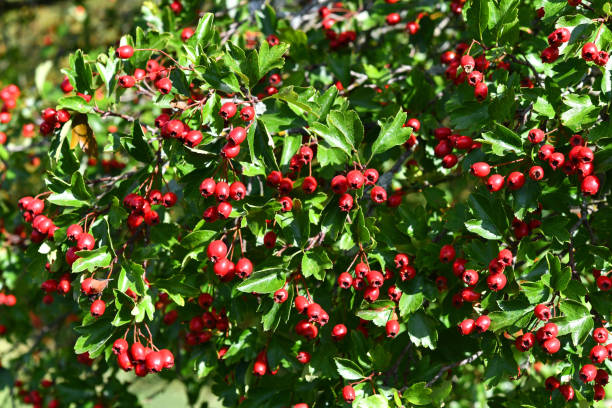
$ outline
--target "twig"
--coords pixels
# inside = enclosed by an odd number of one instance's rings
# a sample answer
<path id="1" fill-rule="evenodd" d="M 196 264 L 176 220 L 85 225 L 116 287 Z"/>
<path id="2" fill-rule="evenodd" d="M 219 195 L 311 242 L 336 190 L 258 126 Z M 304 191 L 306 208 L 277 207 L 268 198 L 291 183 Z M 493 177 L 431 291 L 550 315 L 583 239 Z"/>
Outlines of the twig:
<path id="1" fill-rule="evenodd" d="M 472 363 L 474 361 L 482 355 L 483 351 L 481 350 L 470 356 L 462 360 L 442 367 L 434 377 L 430 381 L 426 383 L 426 387 L 431 387 L 444 373 L 450 369 L 468 364 Z M 406 388 L 402 388 L 402 392 L 403 390 Z"/>

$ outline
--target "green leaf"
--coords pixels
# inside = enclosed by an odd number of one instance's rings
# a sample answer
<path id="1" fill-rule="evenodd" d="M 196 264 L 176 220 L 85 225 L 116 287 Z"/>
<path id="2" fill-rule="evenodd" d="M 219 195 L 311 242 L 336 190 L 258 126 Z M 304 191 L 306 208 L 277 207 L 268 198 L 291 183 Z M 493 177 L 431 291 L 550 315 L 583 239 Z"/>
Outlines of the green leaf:
<path id="1" fill-rule="evenodd" d="M 355 362 L 350 360 L 336 357 L 334 360 L 338 374 L 346 380 L 359 380 L 365 377 L 362 370 Z"/>
<path id="2" fill-rule="evenodd" d="M 354 403 L 355 408 L 388 408 L 389 406 L 387 398 L 383 395 L 379 394 L 374 394 L 376 395 L 371 395 L 366 398 L 360 399 Z"/>
<path id="3" fill-rule="evenodd" d="M 198 22 L 198 24 L 192 37 L 189 37 L 188 44 L 193 47 L 198 47 L 203 50 L 209 43 L 213 36 L 214 32 L 214 14 L 210 13 L 206 13 Z"/>
<path id="4" fill-rule="evenodd" d="M 67 190 L 59 194 L 55 193 L 50 195 L 47 199 L 47 201 L 53 204 L 65 207 L 79 207 L 88 206 L 88 203 L 75 197 L 75 195 L 69 190 Z"/>
<path id="5" fill-rule="evenodd" d="M 71 57 L 72 61 L 72 66 L 75 83 L 76 91 L 84 93 L 91 94 L 92 82 L 92 74 L 91 67 L 85 63 L 83 52 L 81 50 L 77 50 Z"/>
<path id="6" fill-rule="evenodd" d="M 520 303 L 516 303 L 508 304 L 503 311 L 495 311 L 488 314 L 491 320 L 491 324 L 490 329 L 492 332 L 496 332 L 511 326 L 516 326 L 523 318 L 531 313 L 533 309 L 526 301 L 524 304 Z"/>
<path id="7" fill-rule="evenodd" d="M 186 235 L 181 241 L 181 245 L 190 250 L 202 247 L 202 251 L 204 251 L 204 245 L 208 243 L 218 232 L 210 230 L 197 230 Z"/>
<path id="8" fill-rule="evenodd" d="M 353 226 L 357 242 L 362 244 L 366 244 L 370 243 L 371 239 L 371 235 L 369 230 L 366 225 L 364 216 L 362 208 L 360 207 L 355 214 L 353 221 Z"/>
<path id="9" fill-rule="evenodd" d="M 282 273 L 283 269 L 276 267 L 266 268 L 255 272 L 248 278 L 242 282 L 237 287 L 237 289 L 243 292 L 252 293 L 272 293 L 281 288 L 285 283 L 285 275 Z"/>
<path id="10" fill-rule="evenodd" d="M 522 140 L 516 133 L 502 125 L 496 123 L 493 132 L 488 132 L 482 133 L 481 138 L 476 140 L 478 140 L 491 145 L 492 151 L 495 154 L 499 156 L 504 156 L 511 152 L 520 155 L 524 155 L 522 148 Z"/>
<path id="11" fill-rule="evenodd" d="M 303 255 L 301 264 L 303 277 L 307 277 L 314 276 L 318 280 L 323 280 L 325 276 L 325 270 L 334 267 L 328 256 L 326 251 L 321 248 L 315 248 L 315 250 L 306 252 Z"/>
<path id="12" fill-rule="evenodd" d="M 489 4 L 488 0 L 470 0 L 469 4 L 469 8 L 467 8 L 466 16 L 467 18 L 468 26 L 478 39 L 482 41 L 483 37 L 483 33 L 488 26 L 489 20 Z"/>
<path id="13" fill-rule="evenodd" d="M 82 174 L 79 172 L 75 172 L 71 179 L 71 189 L 73 194 L 77 199 L 84 200 L 91 198 L 91 194 L 87 188 L 84 181 Z"/>
<path id="14" fill-rule="evenodd" d="M 92 272 L 99 268 L 110 266 L 111 256 L 106 245 L 99 248 L 91 251 L 78 251 L 77 254 L 80 257 L 73 263 L 72 268 L 73 273 L 81 272 L 86 270 Z"/>
<path id="15" fill-rule="evenodd" d="M 283 169 L 287 170 L 291 159 L 298 151 L 300 147 L 302 142 L 302 138 L 301 134 L 289 135 L 284 136 L 282 143 L 283 147 L 280 160 L 280 165 Z"/>
<path id="16" fill-rule="evenodd" d="M 537 113 L 550 119 L 552 119 L 555 117 L 556 113 L 552 104 L 546 99 L 540 96 L 538 96 L 533 106 L 533 110 Z"/>
<path id="17" fill-rule="evenodd" d="M 392 300 L 378 300 L 371 303 L 364 301 L 356 314 L 359 318 L 373 322 L 376 326 L 384 327 L 389 319 L 390 320 L 394 310 L 395 304 Z"/>
<path id="18" fill-rule="evenodd" d="M 281 89 L 275 94 L 269 97 L 269 99 L 277 99 L 285 102 L 293 108 L 297 108 L 297 110 L 303 111 L 306 113 L 311 113 L 318 117 L 315 110 L 318 107 L 313 102 L 309 100 L 309 96 L 303 94 L 309 89 L 307 88 L 296 88 L 293 86 L 286 86 Z M 301 94 L 295 91 L 297 90 L 301 91 Z"/>
<path id="19" fill-rule="evenodd" d="M 503 232 L 507 227 L 507 221 L 503 212 L 501 212 L 497 205 L 492 199 L 490 195 L 486 196 L 479 193 L 470 194 L 469 202 L 472 214 L 477 218 L 469 220 L 465 223 L 467 229 L 472 232 L 476 233 L 486 239 L 501 239 Z"/>
<path id="20" fill-rule="evenodd" d="M 116 75 L 120 61 L 120 60 L 115 57 L 114 53 L 110 53 L 107 57 L 105 65 L 101 62 L 96 62 L 96 68 L 105 85 L 106 89 L 106 96 L 109 97 L 112 93 L 115 87 L 117 81 L 116 79 Z"/>
<path id="21" fill-rule="evenodd" d="M 558 257 L 550 253 L 549 252 L 546 256 L 549 271 L 551 275 L 550 279 L 550 283 L 552 288 L 558 291 L 563 291 L 567 286 L 571 278 L 571 267 L 562 268 L 560 261 Z"/>
<path id="22" fill-rule="evenodd" d="M 142 126 L 138 120 L 134 120 L 133 124 L 131 137 L 122 137 L 121 142 L 123 146 L 130 155 L 136 159 L 144 163 L 151 163 L 154 157 L 148 144 L 145 140 L 145 138 Z"/>
<path id="23" fill-rule="evenodd" d="M 86 101 L 80 96 L 66 96 L 68 97 L 63 97 L 58 100 L 58 104 L 56 108 L 57 110 L 62 109 L 66 109 L 83 113 L 93 113 L 93 109 L 92 106 L 88 105 Z"/>
<path id="24" fill-rule="evenodd" d="M 419 382 L 412 385 L 404 391 L 403 396 L 406 401 L 412 404 L 417 405 L 429 405 L 432 401 L 432 389 L 426 387 L 426 382 Z"/>
<path id="25" fill-rule="evenodd" d="M 588 129 L 591 125 L 597 121 L 601 108 L 593 105 L 591 98 L 587 95 L 567 94 L 563 99 L 564 104 L 569 108 L 561 114 L 561 120 L 564 126 L 568 127 L 574 132 L 578 132 L 583 129 Z"/>
<path id="26" fill-rule="evenodd" d="M 594 321 L 587 307 L 575 301 L 567 300 L 560 303 L 560 310 L 564 315 L 563 317 L 551 319 L 551 321 L 557 324 L 559 331 L 558 336 L 563 336 L 571 333 L 571 338 L 574 345 L 577 346 L 583 343 L 589 336 L 594 327 Z"/>
<path id="27" fill-rule="evenodd" d="M 258 60 L 259 76 L 257 80 L 261 79 L 265 75 L 271 70 L 277 68 L 282 68 L 284 64 L 283 56 L 289 49 L 289 44 L 285 43 L 281 43 L 275 46 L 270 47 L 267 41 L 262 41 L 258 54 Z"/>
<path id="28" fill-rule="evenodd" d="M 472 219 L 465 222 L 465 226 L 467 230 L 480 236 L 488 240 L 499 240 L 503 238 L 501 234 L 495 230 L 491 231 L 490 225 L 485 225 L 483 220 L 476 219 Z"/>
<path id="29" fill-rule="evenodd" d="M 435 327 L 435 322 L 429 317 L 422 312 L 418 311 L 410 317 L 406 325 L 406 330 L 412 342 L 418 347 L 426 347 L 431 349 L 435 349 L 438 337 L 438 334 Z"/>
<path id="30" fill-rule="evenodd" d="M 112 328 L 110 319 L 106 317 L 102 317 L 97 319 L 96 319 L 90 324 L 76 327 L 75 330 L 80 335 L 75 344 L 74 349 L 75 353 L 80 354 L 85 352 L 89 352 L 91 358 L 95 358 L 103 353 L 106 342 L 113 337 L 114 331 Z"/>
<path id="31" fill-rule="evenodd" d="M 424 293 L 420 292 L 412 294 L 404 292 L 401 297 L 398 305 L 400 316 L 405 317 L 417 311 L 421 306 L 424 299 Z"/>
<path id="32" fill-rule="evenodd" d="M 542 224 L 541 228 L 545 235 L 549 237 L 553 238 L 562 244 L 570 241 L 570 235 L 569 231 L 567 227 L 568 219 L 564 217 L 554 217 L 546 219 Z"/>
<path id="33" fill-rule="evenodd" d="M 372 145 L 371 158 L 377 154 L 382 153 L 396 146 L 403 144 L 408 140 L 412 133 L 412 128 L 402 126 L 406 123 L 407 114 L 400 109 L 393 119 L 390 118 L 385 121 L 379 121 L 380 131 L 379 135 Z"/>

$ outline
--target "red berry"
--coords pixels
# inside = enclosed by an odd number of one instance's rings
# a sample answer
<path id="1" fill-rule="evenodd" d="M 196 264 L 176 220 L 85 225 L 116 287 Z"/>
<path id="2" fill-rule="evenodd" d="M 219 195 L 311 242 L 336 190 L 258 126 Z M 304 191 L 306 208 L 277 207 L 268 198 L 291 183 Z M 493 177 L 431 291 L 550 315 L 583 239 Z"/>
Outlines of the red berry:
<path id="1" fill-rule="evenodd" d="M 354 389 L 351 385 L 347 385 L 343 387 L 342 392 L 343 399 L 348 403 L 352 403 L 355 399 L 356 398 Z"/>
<path id="2" fill-rule="evenodd" d="M 440 250 L 439 257 L 440 261 L 444 263 L 448 263 L 452 261 L 455 258 L 456 254 L 454 247 L 451 245 L 444 245 Z"/>
<path id="3" fill-rule="evenodd" d="M 400 327 L 399 322 L 396 320 L 390 320 L 388 321 L 387 321 L 385 329 L 386 329 L 386 333 L 388 338 L 393 338 L 399 333 Z"/>
<path id="4" fill-rule="evenodd" d="M 543 130 L 535 128 L 537 129 L 531 129 L 528 134 L 528 139 L 531 143 L 536 144 L 540 143 L 541 142 L 545 139 L 545 134 Z"/>
<path id="5" fill-rule="evenodd" d="M 593 332 L 593 338 L 596 342 L 601 344 L 606 342 L 608 338 L 608 332 L 606 328 L 602 327 L 598 328 L 596 328 Z"/>
<path id="6" fill-rule="evenodd" d="M 547 390 L 551 391 L 551 392 L 560 387 L 560 382 L 556 377 L 550 376 L 545 381 L 545 386 Z"/>
<path id="7" fill-rule="evenodd" d="M 93 249 L 95 245 L 95 240 L 94 238 L 91 234 L 87 233 L 82 233 L 78 237 L 76 246 L 78 250 L 93 250 Z"/>
<path id="8" fill-rule="evenodd" d="M 579 374 L 580 379 L 585 383 L 590 382 L 595 380 L 597 373 L 597 367 L 591 364 L 586 364 L 580 369 Z"/>
<path id="9" fill-rule="evenodd" d="M 542 167 L 540 166 L 534 166 L 530 168 L 529 172 L 529 176 L 532 180 L 537 181 L 541 180 L 544 176 L 544 171 Z"/>
<path id="10" fill-rule="evenodd" d="M 487 85 L 483 82 L 480 82 L 475 86 L 474 93 L 476 99 L 480 102 L 484 101 L 487 98 L 488 94 L 488 89 Z"/>
<path id="11" fill-rule="evenodd" d="M 557 46 L 551 46 L 546 48 L 541 52 L 540 56 L 543 63 L 552 63 L 556 61 L 558 59 L 559 55 L 559 50 Z"/>
<path id="12" fill-rule="evenodd" d="M 506 276 L 502 273 L 498 273 L 496 274 L 490 274 L 487 278 L 487 284 L 490 290 L 494 291 L 498 291 L 502 290 L 505 286 L 507 282 L 507 280 Z"/>
<path id="13" fill-rule="evenodd" d="M 559 386 L 559 390 L 561 394 L 566 401 L 571 401 L 574 397 L 574 390 L 571 385 L 567 384 L 566 384 Z"/>
<path id="14" fill-rule="evenodd" d="M 371 195 L 372 202 L 373 201 L 378 204 L 384 203 L 387 199 L 387 194 L 384 188 L 380 186 L 375 186 L 371 191 L 370 195 Z"/>
<path id="15" fill-rule="evenodd" d="M 482 178 L 488 176 L 490 172 L 490 165 L 484 162 L 477 162 L 472 165 L 470 169 L 472 174 L 478 177 Z"/>
<path id="16" fill-rule="evenodd" d="M 343 324 L 337 324 L 337 325 L 333 327 L 331 335 L 334 340 L 339 341 L 343 339 L 347 334 L 348 332 L 347 327 Z"/>
<path id="17" fill-rule="evenodd" d="M 224 242 L 220 240 L 214 240 L 208 245 L 207 250 L 207 254 L 209 258 L 212 262 L 216 262 L 221 259 L 225 258 L 227 254 L 227 248 Z"/>
<path id="18" fill-rule="evenodd" d="M 387 24 L 392 25 L 398 24 L 400 22 L 401 18 L 399 14 L 400 13 L 391 13 L 386 16 L 386 20 Z"/>
<path id="19" fill-rule="evenodd" d="M 497 192 L 498 191 L 503 187 L 504 181 L 504 177 L 498 174 L 494 174 L 489 177 L 487 181 L 486 185 L 489 191 L 493 192 Z"/>
<path id="20" fill-rule="evenodd" d="M 255 111 L 253 107 L 251 106 L 246 106 L 241 109 L 240 114 L 241 119 L 246 122 L 249 122 L 254 119 L 255 115 Z"/>
<path id="21" fill-rule="evenodd" d="M 475 326 L 479 333 L 482 333 L 487 331 L 490 326 L 491 322 L 491 320 L 488 315 L 483 315 L 478 317 L 478 318 L 475 322 Z"/>
<path id="22" fill-rule="evenodd" d="M 551 312 L 549 308 L 542 304 L 538 304 L 534 309 L 534 315 L 540 320 L 544 321 L 548 321 L 552 316 Z"/>
<path id="23" fill-rule="evenodd" d="M 161 78 L 155 82 L 155 86 L 159 91 L 161 94 L 165 95 L 170 93 L 172 89 L 172 83 L 170 79 L 168 78 Z"/>
<path id="24" fill-rule="evenodd" d="M 115 54 L 118 58 L 123 59 L 127 59 L 131 58 L 134 52 L 134 50 L 132 46 L 128 45 L 125 45 L 118 47 L 115 52 Z"/>
<path id="25" fill-rule="evenodd" d="M 353 170 L 347 173 L 347 180 L 348 184 L 351 189 L 360 189 L 363 185 L 365 181 L 365 179 L 363 175 L 360 171 L 356 170 Z"/>
<path id="26" fill-rule="evenodd" d="M 467 335 L 469 334 L 473 331 L 474 327 L 474 323 L 475 323 L 473 319 L 466 319 L 461 322 L 458 325 L 459 332 L 463 335 Z"/>
<path id="27" fill-rule="evenodd" d="M 595 59 L 598 55 L 598 50 L 595 44 L 591 42 L 587 42 L 589 43 L 584 44 L 581 54 L 583 59 L 586 61 L 594 61 Z"/>
<path id="28" fill-rule="evenodd" d="M 100 299 L 96 299 L 92 304 L 90 308 L 90 311 L 91 315 L 97 318 L 103 315 L 105 311 L 106 305 L 104 301 Z"/>

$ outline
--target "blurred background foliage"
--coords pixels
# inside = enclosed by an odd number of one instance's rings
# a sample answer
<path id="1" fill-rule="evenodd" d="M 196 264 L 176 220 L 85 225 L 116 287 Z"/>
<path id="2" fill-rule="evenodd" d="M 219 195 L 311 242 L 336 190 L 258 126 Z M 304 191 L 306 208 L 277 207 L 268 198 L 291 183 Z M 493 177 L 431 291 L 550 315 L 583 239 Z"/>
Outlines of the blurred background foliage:
<path id="1" fill-rule="evenodd" d="M 79 48 L 91 50 L 115 44 L 123 33 L 128 32 L 134 26 L 134 19 L 142 2 L 141 0 L 103 0 L 72 1 L 42 0 L 1 0 L 0 5 L 0 31 L 1 35 L 0 50 L 0 80 L 7 83 L 15 83 L 21 87 L 26 87 L 33 84 L 35 68 L 41 63 L 48 60 L 52 61 L 54 69 L 49 72 L 51 81 L 61 79 L 60 67 L 66 66 L 69 54 Z"/>
<path id="2" fill-rule="evenodd" d="M 28 116 L 33 120 L 38 117 L 38 109 L 47 105 L 37 97 L 50 100 L 62 94 L 58 86 L 64 76 L 60 70 L 68 65 L 68 56 L 77 49 L 86 49 L 94 54 L 116 44 L 122 35 L 132 30 L 143 0 L 96 0 L 74 1 L 42 0 L 0 0 L 0 87 L 14 82 L 21 88 L 25 97 L 23 115 Z M 153 408 L 171 407 L 208 406 L 212 408 L 221 406 L 207 388 L 202 388 L 199 393 L 198 402 L 193 405 L 189 403 L 186 386 L 179 380 L 169 382 L 157 375 L 133 381 L 131 377 L 128 391 L 136 395 L 140 404 Z M 19 177 L 20 183 L 13 183 L 10 190 L 2 188 L 0 206 L 4 206 L 8 199 L 36 186 L 40 186 L 43 171 L 35 156 L 31 158 L 25 150 L 10 153 L 23 155 L 23 159 L 32 161 L 24 167 L 30 174 L 26 177 Z M 0 407 L 26 407 L 19 398 L 11 398 L 11 387 L 13 380 L 8 371 L 0 369 Z M 0 354 L 9 360 L 11 354 L 20 355 L 32 345 L 24 344 L 16 350 L 13 345 L 0 338 Z M 82 393 L 88 391 L 80 387 L 84 385 L 75 382 L 73 390 L 63 389 L 64 393 Z M 61 338 L 51 340 L 45 339 L 45 343 L 62 342 Z M 23 316 L 23 323 L 28 322 L 32 317 Z M 51 349 L 57 348 L 54 344 L 44 344 Z M 97 401 L 93 398 L 88 406 L 92 407 Z M 39 355 L 32 355 L 34 359 L 47 358 Z M 192 395 L 198 393 L 197 389 L 188 391 Z M 73 333 L 65 333 L 71 338 Z M 35 303 L 41 300 L 31 299 Z"/>

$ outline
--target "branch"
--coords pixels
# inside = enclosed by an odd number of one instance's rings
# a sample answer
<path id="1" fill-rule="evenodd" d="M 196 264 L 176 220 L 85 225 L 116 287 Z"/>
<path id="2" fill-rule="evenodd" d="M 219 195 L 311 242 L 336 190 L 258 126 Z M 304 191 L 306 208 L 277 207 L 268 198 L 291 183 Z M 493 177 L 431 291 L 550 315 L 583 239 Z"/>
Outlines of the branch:
<path id="1" fill-rule="evenodd" d="M 426 387 L 431 387 L 444 373 L 450 369 L 472 363 L 474 361 L 482 355 L 483 351 L 481 350 L 470 356 L 462 360 L 442 367 L 434 377 L 430 381 L 426 383 Z"/>

